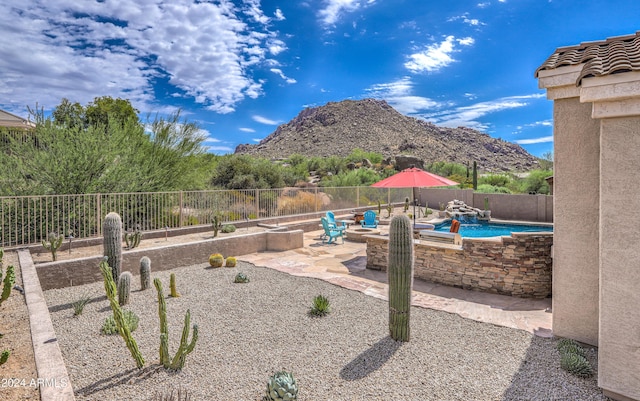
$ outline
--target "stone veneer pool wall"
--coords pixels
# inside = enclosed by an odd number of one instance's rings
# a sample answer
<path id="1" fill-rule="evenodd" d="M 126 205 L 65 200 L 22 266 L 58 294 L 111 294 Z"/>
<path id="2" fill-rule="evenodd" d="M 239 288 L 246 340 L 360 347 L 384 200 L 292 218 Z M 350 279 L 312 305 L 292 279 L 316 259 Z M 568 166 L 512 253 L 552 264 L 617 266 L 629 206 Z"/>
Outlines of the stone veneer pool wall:
<path id="1" fill-rule="evenodd" d="M 514 233 L 510 237 L 486 238 L 464 238 L 461 246 L 445 244 L 438 244 L 415 239 L 415 256 L 414 277 L 441 284 L 462 288 L 526 298 L 545 298 L 551 296 L 552 282 L 552 255 L 553 233 Z M 367 236 L 367 269 L 387 271 L 388 236 Z"/>

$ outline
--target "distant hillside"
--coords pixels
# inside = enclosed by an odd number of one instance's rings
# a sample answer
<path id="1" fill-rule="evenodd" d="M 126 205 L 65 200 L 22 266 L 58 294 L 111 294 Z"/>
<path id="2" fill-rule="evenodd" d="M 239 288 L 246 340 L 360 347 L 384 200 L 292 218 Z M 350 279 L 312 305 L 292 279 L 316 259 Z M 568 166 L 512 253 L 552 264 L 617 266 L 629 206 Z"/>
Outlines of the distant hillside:
<path id="1" fill-rule="evenodd" d="M 392 157 L 398 154 L 410 154 L 423 159 L 426 164 L 438 161 L 453 162 L 464 164 L 476 160 L 481 170 L 494 171 L 529 170 L 538 167 L 537 159 L 517 144 L 493 138 L 488 135 L 469 128 L 445 128 L 414 118 L 402 115 L 384 101 L 371 99 L 357 101 L 347 100 L 339 102 L 331 102 L 323 106 L 303 110 L 292 121 L 281 125 L 271 134 L 256 145 L 240 145 L 235 149 L 235 154 L 250 154 L 270 158 L 284 158 L 296 153 L 308 156 L 346 156 L 355 148 L 380 153 L 387 157 Z"/>

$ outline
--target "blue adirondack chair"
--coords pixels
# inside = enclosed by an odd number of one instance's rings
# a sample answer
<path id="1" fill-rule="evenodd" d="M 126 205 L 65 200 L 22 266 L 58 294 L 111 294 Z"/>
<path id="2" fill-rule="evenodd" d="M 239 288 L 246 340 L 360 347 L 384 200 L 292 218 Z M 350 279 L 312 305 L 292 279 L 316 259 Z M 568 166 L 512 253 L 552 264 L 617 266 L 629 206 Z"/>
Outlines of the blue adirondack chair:
<path id="1" fill-rule="evenodd" d="M 374 211 L 369 210 L 364 212 L 364 216 L 363 214 L 364 219 L 360 221 L 362 228 L 377 228 L 377 226 L 379 222 Z"/>
<path id="2" fill-rule="evenodd" d="M 327 244 L 331 243 L 334 239 L 339 237 L 342 238 L 342 243 L 344 243 L 343 230 L 336 230 L 329 227 L 329 223 L 325 217 L 321 217 L 321 221 L 325 234 L 323 237 L 322 242 L 323 242 L 323 244 L 328 237 Z"/>
<path id="3" fill-rule="evenodd" d="M 334 213 L 331 211 L 327 211 L 326 214 L 326 218 L 330 228 L 335 230 L 339 230 L 343 231 L 346 227 L 343 225 L 338 226 L 336 222 Z"/>

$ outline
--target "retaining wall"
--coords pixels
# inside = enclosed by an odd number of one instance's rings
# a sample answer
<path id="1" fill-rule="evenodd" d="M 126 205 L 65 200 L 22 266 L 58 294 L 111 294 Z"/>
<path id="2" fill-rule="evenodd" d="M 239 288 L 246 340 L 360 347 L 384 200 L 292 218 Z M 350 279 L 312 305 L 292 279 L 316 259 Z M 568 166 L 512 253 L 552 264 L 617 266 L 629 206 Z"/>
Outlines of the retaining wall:
<path id="1" fill-rule="evenodd" d="M 432 243 L 420 240 L 414 240 L 415 265 L 414 277 L 437 283 L 461 288 L 528 298 L 545 298 L 551 296 L 552 270 L 551 248 L 553 243 L 553 233 L 514 233 L 509 237 L 499 237 L 495 239 L 484 239 L 464 238 L 461 246 Z M 367 268 L 385 271 L 387 267 L 388 245 L 388 236 L 367 236 Z"/>
<path id="2" fill-rule="evenodd" d="M 210 254 L 218 252 L 225 256 L 236 256 L 265 251 L 281 251 L 303 247 L 303 230 L 288 231 L 276 230 L 271 230 L 266 232 L 218 238 L 183 244 L 177 244 L 153 248 L 127 250 L 123 252 L 122 271 L 129 271 L 135 275 L 139 274 L 139 261 L 144 256 L 151 258 L 151 271 L 161 271 L 196 264 L 207 263 Z M 38 264 L 36 270 L 43 290 L 86 284 L 102 280 L 102 275 L 98 267 L 103 255 L 98 256 Z"/>

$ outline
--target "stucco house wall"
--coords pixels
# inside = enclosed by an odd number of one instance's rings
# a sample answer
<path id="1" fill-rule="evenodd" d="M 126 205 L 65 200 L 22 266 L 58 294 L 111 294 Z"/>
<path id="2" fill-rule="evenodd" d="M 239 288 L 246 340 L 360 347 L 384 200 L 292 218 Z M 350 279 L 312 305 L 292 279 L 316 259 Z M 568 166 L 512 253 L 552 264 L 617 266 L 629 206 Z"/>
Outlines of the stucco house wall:
<path id="1" fill-rule="evenodd" d="M 553 334 L 591 343 L 597 338 L 598 352 L 598 383 L 606 396 L 621 401 L 640 400 L 640 219 L 640 87 L 640 31 L 633 35 L 557 49 L 536 72 L 540 87 L 547 89 L 547 97 L 554 101 L 554 201 Z"/>
<path id="2" fill-rule="evenodd" d="M 599 206 L 599 121 L 591 119 L 591 105 L 579 103 L 579 97 L 565 98 L 554 101 L 554 182 L 555 186 L 554 203 L 554 251 L 552 308 L 553 312 L 553 330 L 555 335 L 572 338 L 593 345 L 598 344 L 598 308 L 599 264 L 598 260 Z"/>

